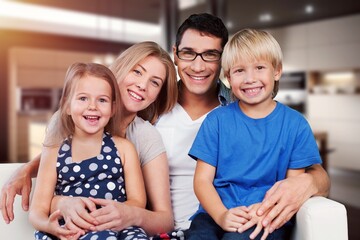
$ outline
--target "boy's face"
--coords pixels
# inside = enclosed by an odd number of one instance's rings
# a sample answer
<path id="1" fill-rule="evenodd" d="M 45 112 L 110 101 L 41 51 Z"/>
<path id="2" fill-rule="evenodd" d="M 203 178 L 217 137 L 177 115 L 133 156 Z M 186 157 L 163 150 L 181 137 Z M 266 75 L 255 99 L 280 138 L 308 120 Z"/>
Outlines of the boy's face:
<path id="1" fill-rule="evenodd" d="M 233 94 L 240 100 L 240 106 L 246 107 L 253 106 L 251 107 L 260 106 L 265 107 L 269 106 L 273 103 L 272 94 L 274 87 L 275 81 L 279 80 L 282 72 L 281 68 L 275 70 L 270 62 L 261 59 L 259 60 L 249 60 L 251 61 L 242 60 L 238 61 L 234 66 L 230 68 L 228 79 L 232 89 Z"/>
<path id="2" fill-rule="evenodd" d="M 212 62 L 207 62 L 202 59 L 201 56 L 197 56 L 193 61 L 187 60 L 183 60 L 179 59 L 176 53 L 176 46 L 173 46 L 174 61 L 177 66 L 178 73 L 185 87 L 185 90 L 197 95 L 205 95 L 212 89 L 216 87 L 216 83 L 220 73 L 221 67 L 221 60 Z M 193 29 L 189 29 L 184 32 L 181 42 L 178 47 L 178 51 L 192 51 L 197 53 L 210 52 L 216 51 L 222 53 L 221 39 L 210 35 L 205 35 L 198 31 Z"/>

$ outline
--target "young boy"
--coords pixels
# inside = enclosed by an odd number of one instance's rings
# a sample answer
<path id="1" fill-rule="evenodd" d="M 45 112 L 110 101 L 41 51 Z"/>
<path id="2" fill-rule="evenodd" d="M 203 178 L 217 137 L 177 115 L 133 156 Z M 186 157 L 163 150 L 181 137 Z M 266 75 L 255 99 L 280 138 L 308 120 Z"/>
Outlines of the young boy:
<path id="1" fill-rule="evenodd" d="M 280 47 L 276 40 L 268 33 L 264 31 L 245 29 L 235 34 L 225 47 L 222 57 L 222 65 L 234 95 L 239 100 L 225 107 L 218 108 L 209 113 L 204 121 L 190 150 L 189 155 L 197 160 L 194 182 L 194 190 L 200 202 L 200 206 L 193 219 L 189 232 L 189 239 L 261 239 L 287 239 L 289 232 L 290 224 L 286 224 L 269 235 L 269 228 L 263 229 L 261 222 L 264 217 L 258 217 L 256 213 L 266 193 L 277 181 L 304 173 L 305 168 L 321 162 L 317 145 L 309 124 L 301 114 L 280 103 L 273 100 L 278 90 L 278 84 L 282 71 L 282 55 Z"/>

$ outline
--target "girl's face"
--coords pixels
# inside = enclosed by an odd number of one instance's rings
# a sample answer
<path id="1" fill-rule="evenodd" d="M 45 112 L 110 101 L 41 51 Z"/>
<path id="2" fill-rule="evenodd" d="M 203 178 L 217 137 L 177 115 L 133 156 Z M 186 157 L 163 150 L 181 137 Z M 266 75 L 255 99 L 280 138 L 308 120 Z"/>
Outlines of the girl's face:
<path id="1" fill-rule="evenodd" d="M 240 101 L 240 107 L 246 108 L 250 106 L 255 107 L 266 107 L 273 103 L 272 94 L 275 82 L 279 80 L 281 75 L 281 69 L 274 69 L 272 65 L 269 61 L 259 60 L 253 61 L 240 61 L 230 69 L 228 79 L 234 94 Z"/>
<path id="2" fill-rule="evenodd" d="M 166 69 L 163 63 L 156 57 L 148 56 L 139 62 L 127 75 L 123 80 L 118 83 L 120 91 L 122 103 L 127 111 L 132 113 L 136 113 L 146 108 L 155 101 L 162 87 L 166 80 Z"/>
<path id="3" fill-rule="evenodd" d="M 73 121 L 75 126 L 75 133 L 92 134 L 105 130 L 104 129 L 112 115 L 112 105 L 113 105 L 111 88 L 108 82 L 101 78 L 87 75 L 76 81 L 72 97 L 71 97 L 69 106 L 67 110 L 67 114 L 71 115 Z"/>

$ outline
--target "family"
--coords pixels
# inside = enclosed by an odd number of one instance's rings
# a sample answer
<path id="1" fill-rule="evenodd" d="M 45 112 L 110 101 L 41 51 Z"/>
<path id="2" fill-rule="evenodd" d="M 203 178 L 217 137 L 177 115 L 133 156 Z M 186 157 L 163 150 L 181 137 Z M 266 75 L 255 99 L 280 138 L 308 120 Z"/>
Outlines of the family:
<path id="1" fill-rule="evenodd" d="M 322 167 L 319 152 L 310 126 L 301 114 L 274 100 L 277 92 L 282 71 L 282 53 L 277 41 L 265 30 L 245 29 L 238 32 L 228 41 L 228 32 L 221 19 L 210 14 L 204 13 L 190 15 L 179 27 L 173 49 L 174 63 L 166 51 L 154 42 L 141 42 L 133 45 L 123 52 L 109 68 L 93 63 L 76 63 L 70 66 L 66 74 L 62 97 L 58 109 L 49 122 L 41 154 L 17 170 L 2 188 L 0 206 L 4 221 L 10 223 L 14 218 L 13 207 L 15 195 L 22 195 L 22 206 L 25 211 L 29 210 L 29 218 L 35 229 L 35 239 L 276 239 L 287 239 L 292 229 L 294 215 L 308 198 L 316 195 L 327 196 L 330 184 L 327 174 Z M 231 90 L 219 80 L 221 69 L 229 82 Z M 33 197 L 30 202 L 31 180 L 35 176 L 37 180 Z M 180 79 L 177 81 L 175 65 Z"/>

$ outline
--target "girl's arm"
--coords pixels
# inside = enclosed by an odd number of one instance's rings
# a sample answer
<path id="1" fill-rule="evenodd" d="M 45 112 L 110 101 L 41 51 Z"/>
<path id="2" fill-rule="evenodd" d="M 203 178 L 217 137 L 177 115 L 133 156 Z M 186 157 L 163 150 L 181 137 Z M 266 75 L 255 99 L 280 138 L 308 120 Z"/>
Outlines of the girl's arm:
<path id="1" fill-rule="evenodd" d="M 98 220 L 100 224 L 104 224 L 94 228 L 94 230 L 115 229 L 114 221 L 117 221 L 116 226 L 119 230 L 123 229 L 129 226 L 138 226 L 144 229 L 148 235 L 153 235 L 166 232 L 173 230 L 174 223 L 170 200 L 169 171 L 166 153 L 164 152 L 157 156 L 142 167 L 142 172 L 144 179 L 147 198 L 147 209 L 120 203 L 116 203 L 116 207 L 117 211 L 112 211 L 110 215 L 102 212 L 104 208 L 95 211 L 91 214 Z M 95 204 L 104 205 L 110 201 L 108 200 L 98 199 L 94 199 Z M 112 223 L 112 225 L 105 225 L 106 221 Z"/>
<path id="2" fill-rule="evenodd" d="M 55 186 L 57 178 L 56 168 L 57 156 L 58 148 L 45 148 L 44 146 L 39 168 L 38 177 L 30 207 L 29 218 L 35 229 L 53 234 L 53 235 L 58 236 L 66 234 L 72 235 L 75 232 L 61 228 L 58 223 L 57 220 L 60 216 L 58 212 L 56 212 L 51 216 L 49 218 L 50 212 L 51 201 L 54 195 Z"/>

